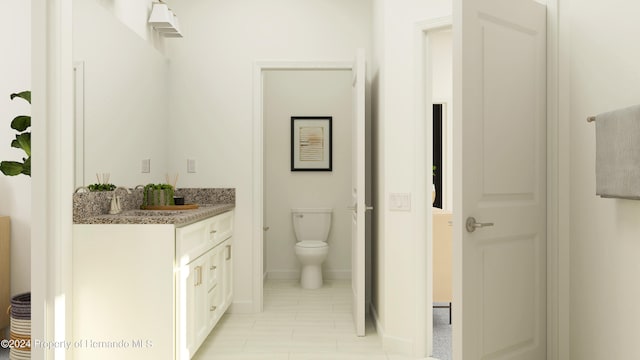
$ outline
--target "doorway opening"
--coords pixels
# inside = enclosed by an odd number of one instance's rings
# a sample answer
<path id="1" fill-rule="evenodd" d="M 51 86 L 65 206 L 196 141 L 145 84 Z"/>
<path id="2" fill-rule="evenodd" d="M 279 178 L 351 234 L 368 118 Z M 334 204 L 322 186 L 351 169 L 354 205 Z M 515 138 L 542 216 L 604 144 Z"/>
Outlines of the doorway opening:
<path id="1" fill-rule="evenodd" d="M 547 219 L 557 210 L 551 189 L 557 189 L 557 175 L 554 150 L 553 136 L 547 143 L 547 136 L 557 134 L 557 126 L 546 101 L 549 97 L 547 90 L 558 84 L 547 70 L 550 63 L 546 52 L 547 42 L 545 17 L 550 14 L 539 2 L 529 1 L 517 4 L 502 2 L 472 2 L 461 12 L 464 25 L 457 24 L 452 56 L 456 88 L 453 107 L 455 119 L 455 202 L 453 206 L 453 271 L 454 289 L 452 329 L 455 356 L 488 357 L 519 357 L 540 358 L 554 350 L 557 324 L 553 310 L 558 308 L 554 297 L 555 265 L 549 261 L 557 260 L 555 224 L 548 224 Z M 421 75 L 420 118 L 425 147 L 421 154 L 426 173 L 433 164 L 431 108 L 436 98 L 432 85 L 439 75 L 432 41 L 442 28 L 451 27 L 451 22 L 442 19 L 420 24 Z M 435 296 L 435 235 L 431 232 L 437 230 L 432 217 L 438 212 L 427 203 L 425 212 L 426 263 L 425 318 L 425 354 L 437 357 L 432 328 Z M 424 176 L 425 188 L 428 183 L 428 176 Z"/>
<path id="2" fill-rule="evenodd" d="M 452 320 L 452 310 L 456 305 L 453 300 L 452 257 L 452 249 L 453 177 L 453 46 L 451 18 L 441 18 L 419 25 L 421 43 L 419 56 L 422 60 L 422 84 L 419 96 L 423 101 L 420 108 L 421 112 L 419 127 L 425 140 L 421 155 L 425 170 L 424 179 L 426 193 L 425 200 L 425 215 L 426 269 L 425 323 L 424 334 L 425 354 L 443 360 L 452 359 L 453 348 L 452 335 L 455 324 Z"/>
<path id="3" fill-rule="evenodd" d="M 265 281 L 272 283 L 288 283 L 298 287 L 301 276 L 301 260 L 295 250 L 297 243 L 306 239 L 300 239 L 294 227 L 293 209 L 330 209 L 329 216 L 316 216 L 316 218 L 330 220 L 325 224 L 328 231 L 327 239 L 314 239 L 326 242 L 328 249 L 326 257 L 321 263 L 323 285 L 346 283 L 351 279 L 351 224 L 349 206 L 351 182 L 351 128 L 352 105 L 351 92 L 351 71 L 343 69 L 299 70 L 268 70 L 263 72 L 263 180 L 263 217 L 264 227 L 263 268 Z M 330 145 L 328 169 L 295 168 L 301 164 L 291 162 L 293 147 L 290 137 L 293 125 L 297 130 L 301 125 L 311 129 L 325 123 L 331 125 L 317 130 L 329 130 Z M 306 156 L 327 157 L 314 147 L 313 151 Z"/>
<path id="4" fill-rule="evenodd" d="M 362 318 L 362 335 L 364 335 L 364 310 L 361 318 L 354 309 L 365 309 L 364 294 L 361 301 L 351 280 L 353 272 L 352 244 L 352 228 L 344 235 L 345 226 L 344 219 L 351 228 L 352 216 L 352 169 L 350 157 L 343 156 L 354 151 L 348 148 L 353 144 L 351 127 L 357 105 L 364 100 L 364 87 L 361 88 L 363 95 L 356 97 L 358 80 L 354 79 L 353 73 L 361 74 L 358 79 L 364 80 L 364 71 L 360 72 L 353 62 L 258 62 L 254 69 L 254 197 L 253 215 L 257 226 L 253 230 L 253 257 L 254 269 L 252 273 L 253 297 L 250 312 L 261 312 L 267 309 L 265 280 L 271 279 L 297 282 L 300 277 L 300 265 L 294 250 L 296 242 L 291 209 L 296 208 L 333 208 L 331 229 L 328 237 L 329 254 L 323 266 L 325 279 L 345 285 L 350 302 L 344 306 L 355 325 L 361 324 L 357 319 Z M 334 145 L 332 172 L 291 171 L 290 159 L 292 118 L 302 116 L 332 117 L 334 144 L 339 139 L 340 145 Z M 347 114 L 334 115 L 328 110 L 318 107 L 323 97 L 329 99 L 335 96 L 336 89 L 310 97 L 305 100 L 289 101 L 290 109 L 278 109 L 282 104 L 270 103 L 269 81 L 282 76 L 289 79 L 277 85 L 284 93 L 294 97 L 303 95 L 314 84 L 310 81 L 300 81 L 302 77 L 324 77 L 337 76 L 350 92 L 339 101 L 348 108 Z M 345 196 L 327 194 L 323 195 L 317 190 L 325 183 L 335 182 L 333 186 L 339 192 L 346 190 Z M 293 185 L 283 187 L 279 176 L 289 177 L 287 181 L 297 182 L 298 191 L 294 194 L 288 194 Z M 283 156 L 272 155 L 271 145 L 278 147 Z M 343 186 L 340 178 L 344 178 L 344 171 L 348 176 L 348 182 Z M 279 123 L 271 130 L 270 117 Z M 364 59 L 364 51 L 358 51 L 358 59 Z M 273 204 L 280 208 L 275 213 L 270 210 Z M 297 108 L 304 102 L 311 105 L 307 108 Z M 348 129 L 337 130 L 346 123 L 350 124 Z M 362 275 L 367 273 L 363 263 Z M 272 170 L 279 173 L 272 178 Z M 356 326 L 356 331 L 360 336 L 360 327 Z M 281 189 L 271 189 L 272 185 Z"/>

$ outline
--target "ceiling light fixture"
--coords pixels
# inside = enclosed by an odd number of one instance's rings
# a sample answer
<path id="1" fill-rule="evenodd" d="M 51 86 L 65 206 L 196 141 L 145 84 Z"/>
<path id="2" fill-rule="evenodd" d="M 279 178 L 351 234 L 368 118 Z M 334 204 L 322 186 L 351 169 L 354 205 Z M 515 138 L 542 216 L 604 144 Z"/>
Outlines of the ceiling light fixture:
<path id="1" fill-rule="evenodd" d="M 177 16 L 169 9 L 168 5 L 161 2 L 153 3 L 152 10 L 148 22 L 157 31 L 164 37 L 183 37 L 179 29 Z"/>

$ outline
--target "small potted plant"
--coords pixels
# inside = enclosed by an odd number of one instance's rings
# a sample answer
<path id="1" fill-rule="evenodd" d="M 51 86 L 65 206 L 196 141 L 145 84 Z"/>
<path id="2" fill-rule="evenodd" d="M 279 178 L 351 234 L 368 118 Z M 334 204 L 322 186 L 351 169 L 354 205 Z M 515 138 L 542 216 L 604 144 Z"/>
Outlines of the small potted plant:
<path id="1" fill-rule="evenodd" d="M 14 118 L 11 123 L 11 128 L 18 132 L 11 143 L 11 147 L 23 150 L 27 156 L 22 158 L 22 162 L 18 161 L 4 161 L 0 162 L 0 171 L 7 176 L 16 176 L 22 174 L 31 177 L 31 134 L 28 130 L 31 125 L 31 116 L 27 115 L 19 115 Z M 11 297 L 11 305 L 7 311 L 11 319 L 10 331 L 12 339 L 22 340 L 31 338 L 31 294 L 29 292 Z M 17 358 L 19 356 L 30 357 L 30 348 L 18 342 L 17 345 L 12 346 L 10 350 L 10 359 Z M 31 104 L 31 91 L 24 91 L 19 93 L 14 93 L 10 95 L 10 99 L 20 98 Z"/>
<path id="2" fill-rule="evenodd" d="M 147 184 L 143 190 L 143 202 L 142 206 L 143 208 L 151 206 L 167 206 L 174 205 L 174 189 L 172 185 L 166 184 Z"/>

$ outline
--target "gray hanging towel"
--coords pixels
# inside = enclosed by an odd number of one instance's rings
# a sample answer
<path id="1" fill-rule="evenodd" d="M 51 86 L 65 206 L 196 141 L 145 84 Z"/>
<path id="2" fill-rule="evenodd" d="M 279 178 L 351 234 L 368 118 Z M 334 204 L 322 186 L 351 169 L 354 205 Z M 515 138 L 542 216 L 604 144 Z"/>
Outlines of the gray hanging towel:
<path id="1" fill-rule="evenodd" d="M 630 107 L 596 115 L 596 194 L 604 198 L 640 199 L 640 105 Z"/>

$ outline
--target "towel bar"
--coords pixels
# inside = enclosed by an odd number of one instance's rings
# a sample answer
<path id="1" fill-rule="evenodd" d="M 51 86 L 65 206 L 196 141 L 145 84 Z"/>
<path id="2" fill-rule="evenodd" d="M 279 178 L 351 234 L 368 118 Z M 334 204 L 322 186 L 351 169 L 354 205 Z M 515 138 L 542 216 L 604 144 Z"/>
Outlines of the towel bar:
<path id="1" fill-rule="evenodd" d="M 596 121 L 596 117 L 594 116 L 590 116 L 587 118 L 587 122 L 589 122 L 587 123 L 594 122 Z"/>

